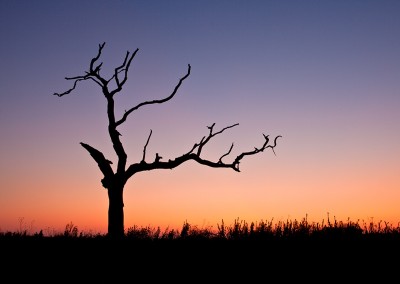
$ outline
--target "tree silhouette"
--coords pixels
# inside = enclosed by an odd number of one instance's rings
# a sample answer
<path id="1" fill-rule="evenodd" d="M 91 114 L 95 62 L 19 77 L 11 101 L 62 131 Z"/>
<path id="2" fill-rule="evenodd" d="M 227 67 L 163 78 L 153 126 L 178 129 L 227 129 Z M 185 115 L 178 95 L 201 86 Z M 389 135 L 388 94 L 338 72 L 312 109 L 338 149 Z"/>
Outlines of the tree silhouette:
<path id="1" fill-rule="evenodd" d="M 102 88 L 101 90 L 107 102 L 108 132 L 118 159 L 117 165 L 115 170 L 111 167 L 112 162 L 106 158 L 102 152 L 85 143 L 81 142 L 81 146 L 86 149 L 95 161 L 104 176 L 101 180 L 103 187 L 107 189 L 109 201 L 108 216 L 108 236 L 115 238 L 119 238 L 124 236 L 124 211 L 123 192 L 125 184 L 135 174 L 140 172 L 158 169 L 172 169 L 189 160 L 193 160 L 203 165 L 215 168 L 230 168 L 240 173 L 239 165 L 242 159 L 246 156 L 254 155 L 263 151 L 268 148 L 274 149 L 276 142 L 280 135 L 274 138 L 273 145 L 269 145 L 269 136 L 263 134 L 264 138 L 263 144 L 259 147 L 247 152 L 243 152 L 237 156 L 229 163 L 223 161 L 232 151 L 234 144 L 232 143 L 228 151 L 220 156 L 217 161 L 213 161 L 205 159 L 201 156 L 204 146 L 214 137 L 233 127 L 237 126 L 238 123 L 225 127 L 218 131 L 214 130 L 215 123 L 208 127 L 208 135 L 204 136 L 199 142 L 195 143 L 190 150 L 178 157 L 165 161 L 157 152 L 152 162 L 146 161 L 146 150 L 152 134 L 151 130 L 144 147 L 142 160 L 136 163 L 127 165 L 127 155 L 120 138 L 121 134 L 118 132 L 117 128 L 126 121 L 129 115 L 143 106 L 164 103 L 170 100 L 174 97 L 184 80 L 190 76 L 191 67 L 189 63 L 187 72 L 179 81 L 170 95 L 162 99 L 151 100 L 142 102 L 126 110 L 121 118 L 116 118 L 115 111 L 114 96 L 121 91 L 128 78 L 128 73 L 133 59 L 136 55 L 139 49 L 137 49 L 131 54 L 128 50 L 125 56 L 123 63 L 114 69 L 114 74 L 108 79 L 101 76 L 100 73 L 103 63 L 97 63 L 100 57 L 106 42 L 99 45 L 97 56 L 91 59 L 88 71 L 83 75 L 72 77 L 67 77 L 64 79 L 73 81 L 73 87 L 62 93 L 54 93 L 55 96 L 61 97 L 68 94 L 76 88 L 78 82 L 89 80 L 93 81 Z M 110 87 L 112 82 L 114 88 Z"/>

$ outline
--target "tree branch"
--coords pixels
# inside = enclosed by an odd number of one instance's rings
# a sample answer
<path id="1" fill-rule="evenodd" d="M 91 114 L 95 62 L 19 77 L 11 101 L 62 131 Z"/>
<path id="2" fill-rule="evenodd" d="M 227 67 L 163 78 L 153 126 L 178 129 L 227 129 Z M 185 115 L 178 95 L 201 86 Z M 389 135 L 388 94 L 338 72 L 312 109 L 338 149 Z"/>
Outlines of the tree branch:
<path id="1" fill-rule="evenodd" d="M 113 177 L 114 173 L 110 165 L 112 162 L 108 160 L 104 157 L 103 153 L 99 151 L 91 146 L 82 142 L 80 144 L 85 148 L 96 162 L 97 163 L 99 168 L 103 174 L 104 176 L 102 183 L 105 188 L 108 188 L 109 182 L 112 177 Z"/>
<path id="2" fill-rule="evenodd" d="M 240 161 L 246 156 L 253 155 L 263 151 L 268 148 L 271 148 L 275 155 L 274 149 L 276 146 L 277 145 L 276 142 L 279 137 L 283 137 L 280 135 L 275 137 L 274 141 L 274 145 L 268 145 L 269 139 L 269 135 L 265 135 L 263 134 L 265 141 L 261 148 L 256 148 L 252 151 L 246 152 L 244 152 L 237 156 L 232 164 L 235 168 L 235 170 L 240 171 L 239 168 Z"/>
<path id="3" fill-rule="evenodd" d="M 144 147 L 143 154 L 142 162 L 145 162 L 146 149 L 148 145 L 150 138 L 152 134 L 152 130 L 150 130 L 150 134 L 149 135 L 146 143 Z"/>
<path id="4" fill-rule="evenodd" d="M 230 148 L 228 152 L 220 157 L 219 161 L 218 162 L 218 163 L 222 163 L 222 158 L 224 158 L 224 157 L 229 155 L 230 154 L 232 149 L 233 149 L 234 143 L 232 143 Z"/>
<path id="5" fill-rule="evenodd" d="M 133 54 L 129 57 L 130 52 L 128 50 L 127 52 L 123 63 L 114 70 L 114 74 L 110 80 L 109 81 L 113 78 L 115 78 L 115 83 L 116 81 L 117 88 L 110 92 L 110 96 L 115 96 L 113 95 L 121 91 L 123 86 L 127 80 L 128 76 L 127 77 L 130 66 L 130 65 L 133 59 L 139 50 L 140 49 L 136 49 Z M 124 76 L 121 82 L 119 79 L 118 74 L 122 72 L 124 72 Z"/>
<path id="6" fill-rule="evenodd" d="M 190 74 L 191 68 L 190 64 L 188 64 L 188 70 L 185 76 L 184 76 L 180 79 L 178 83 L 175 87 L 172 93 L 167 97 L 163 99 L 158 100 L 146 101 L 139 104 L 125 112 L 123 116 L 120 120 L 116 122 L 116 126 L 120 125 L 121 124 L 126 121 L 127 117 L 134 111 L 138 109 L 143 106 L 153 104 L 160 104 L 172 99 L 177 92 L 182 83 Z"/>
<path id="7" fill-rule="evenodd" d="M 211 140 L 210 139 L 219 134 L 220 134 L 226 130 L 230 128 L 232 128 L 240 124 L 238 123 L 234 124 L 226 127 L 215 133 L 212 133 L 215 125 L 215 123 L 211 124 L 213 125 L 206 127 L 211 130 L 210 131 L 208 137 L 204 139 L 204 138 L 200 141 L 198 149 L 197 154 L 198 155 L 200 156 L 202 149 L 205 145 L 207 143 Z"/>
<path id="8" fill-rule="evenodd" d="M 105 44 L 105 41 L 104 43 L 99 45 L 99 47 L 98 54 L 91 60 L 88 73 L 87 71 L 85 75 L 78 76 L 72 77 L 67 77 L 64 79 L 69 80 L 74 80 L 74 82 L 73 87 L 66 91 L 62 93 L 55 93 L 52 95 L 56 95 L 59 97 L 63 96 L 68 94 L 76 88 L 78 82 L 90 79 L 97 83 L 100 87 L 105 88 L 107 87 L 108 81 L 101 77 L 99 72 L 103 63 L 101 63 L 97 66 L 94 69 L 94 64 L 100 57 Z"/>
<path id="9" fill-rule="evenodd" d="M 189 160 L 193 160 L 200 164 L 215 168 L 231 168 L 236 171 L 240 172 L 239 164 L 244 157 L 256 154 L 270 147 L 273 151 L 277 144 L 277 140 L 281 135 L 275 137 L 273 145 L 268 145 L 269 141 L 269 135 L 263 135 L 265 140 L 262 146 L 258 148 L 255 146 L 253 151 L 243 152 L 236 157 L 231 163 L 225 163 L 221 160 L 230 154 L 233 148 L 234 144 L 231 145 L 229 151 L 221 156 L 217 162 L 201 158 L 200 156 L 202 147 L 214 137 L 224 131 L 239 124 L 236 124 L 226 127 L 215 133 L 212 132 L 215 123 L 208 127 L 210 130 L 209 134 L 206 139 L 204 136 L 199 143 L 195 143 L 191 150 L 179 157 L 172 160 L 170 159 L 165 162 L 161 162 L 161 157 L 157 154 L 153 163 L 136 163 L 129 166 L 126 172 L 128 178 L 138 172 L 147 171 L 157 169 L 172 169 Z M 194 151 L 198 147 L 200 148 L 195 154 Z"/>
<path id="10" fill-rule="evenodd" d="M 68 94 L 76 88 L 78 82 L 81 81 L 88 79 L 83 77 L 79 79 L 77 79 L 75 80 L 73 86 L 73 87 L 66 91 L 62 93 L 55 93 L 52 95 L 55 95 L 59 97 L 61 97 Z M 64 78 L 67 80 L 69 80 L 69 78 Z"/>
<path id="11" fill-rule="evenodd" d="M 103 49 L 105 45 L 105 42 L 101 43 L 103 44 L 99 44 L 98 54 L 93 58 L 92 59 L 90 63 L 90 69 L 89 67 L 90 73 L 92 73 L 99 72 L 99 71 L 101 67 L 102 63 L 100 63 L 94 70 L 93 68 L 94 64 L 100 57 Z"/>

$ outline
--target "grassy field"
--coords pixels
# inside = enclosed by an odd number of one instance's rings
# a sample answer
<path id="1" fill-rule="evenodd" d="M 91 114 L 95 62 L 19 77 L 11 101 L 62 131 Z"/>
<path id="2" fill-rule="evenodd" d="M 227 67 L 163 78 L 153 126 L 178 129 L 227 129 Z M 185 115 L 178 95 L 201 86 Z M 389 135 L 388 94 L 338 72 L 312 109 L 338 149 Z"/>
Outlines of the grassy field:
<path id="1" fill-rule="evenodd" d="M 249 223 L 238 219 L 231 225 L 219 224 L 215 230 L 211 228 L 199 228 L 184 221 L 181 230 L 161 230 L 157 228 L 132 226 L 127 229 L 124 239 L 111 240 L 106 235 L 81 232 L 71 223 L 66 225 L 63 232 L 47 235 L 41 231 L 32 233 L 26 231 L 10 232 L 0 232 L 0 246 L 3 262 L 3 274 L 13 271 L 25 272 L 12 276 L 25 277 L 29 280 L 39 277 L 40 281 L 52 274 L 69 278 L 71 273 L 77 277 L 85 277 L 91 282 L 103 282 L 108 277 L 116 277 L 125 281 L 128 276 L 137 281 L 143 276 L 151 282 L 157 281 L 194 282 L 205 280 L 212 283 L 216 281 L 223 283 L 242 280 L 248 283 L 251 279 L 267 283 L 278 278 L 285 282 L 290 280 L 323 283 L 327 281 L 320 278 L 321 273 L 329 277 L 329 282 L 336 280 L 345 283 L 358 283 L 362 280 L 392 281 L 396 279 L 400 265 L 400 228 L 384 222 L 372 223 L 362 223 L 348 220 L 344 222 L 340 221 L 311 223 L 305 218 L 299 221 L 295 220 L 275 223 L 262 221 Z"/>

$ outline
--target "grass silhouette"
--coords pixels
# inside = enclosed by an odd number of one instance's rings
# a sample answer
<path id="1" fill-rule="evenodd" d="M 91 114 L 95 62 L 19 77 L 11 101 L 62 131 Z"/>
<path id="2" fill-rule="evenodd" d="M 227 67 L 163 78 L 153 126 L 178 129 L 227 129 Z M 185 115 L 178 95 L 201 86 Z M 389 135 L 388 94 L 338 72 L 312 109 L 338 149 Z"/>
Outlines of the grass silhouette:
<path id="1" fill-rule="evenodd" d="M 320 278 L 321 273 L 333 281 L 338 281 L 347 283 L 376 280 L 382 283 L 393 279 L 391 272 L 396 273 L 399 265 L 397 258 L 400 252 L 400 227 L 384 222 L 339 221 L 335 219 L 319 222 L 309 222 L 306 217 L 300 220 L 246 222 L 238 218 L 229 226 L 223 221 L 215 227 L 200 228 L 185 221 L 180 230 L 133 226 L 128 228 L 123 239 L 111 239 L 105 234 L 80 231 L 72 222 L 67 224 L 63 232 L 43 233 L 43 231 L 31 232 L 25 229 L 14 232 L 0 232 L 0 247 L 3 261 L 2 268 L 3 274 L 15 277 L 14 271 L 25 271 L 18 275 L 18 279 L 33 282 L 34 277 L 43 282 L 45 278 L 54 281 L 52 277 L 43 277 L 48 273 L 62 277 L 79 275 L 79 282 L 102 283 L 109 281 L 116 283 L 128 280 L 136 283 L 144 273 L 150 282 L 166 281 L 167 276 L 179 283 L 206 281 L 211 283 L 218 282 L 226 283 L 242 281 L 247 283 L 264 279 L 266 284 L 279 276 L 284 281 L 303 281 L 321 283 L 328 281 Z"/>
<path id="2" fill-rule="evenodd" d="M 232 225 L 226 225 L 223 219 L 221 224 L 217 224 L 217 228 L 210 227 L 202 228 L 184 221 L 181 230 L 167 228 L 162 231 L 160 227 L 140 226 L 135 225 L 127 228 L 124 237 L 125 240 L 150 241 L 178 241 L 187 240 L 210 241 L 214 240 L 233 241 L 262 241 L 285 240 L 308 240 L 312 241 L 321 240 L 400 240 L 400 223 L 395 226 L 388 222 L 380 221 L 376 223 L 372 221 L 368 222 L 358 220 L 355 222 L 348 218 L 347 221 L 338 221 L 335 217 L 332 223 L 328 216 L 327 221 L 317 222 L 309 222 L 307 216 L 299 221 L 298 219 L 274 222 L 273 218 L 269 221 L 249 222 L 236 218 Z M 18 240 L 16 239 L 57 239 L 61 240 L 74 239 L 108 239 L 108 234 L 79 231 L 77 226 L 71 222 L 66 224 L 64 231 L 60 232 L 52 231 L 48 229 L 46 234 L 41 230 L 37 232 L 31 232 L 31 230 L 21 228 L 15 232 L 8 231 L 4 232 L 0 231 L 0 239 Z"/>

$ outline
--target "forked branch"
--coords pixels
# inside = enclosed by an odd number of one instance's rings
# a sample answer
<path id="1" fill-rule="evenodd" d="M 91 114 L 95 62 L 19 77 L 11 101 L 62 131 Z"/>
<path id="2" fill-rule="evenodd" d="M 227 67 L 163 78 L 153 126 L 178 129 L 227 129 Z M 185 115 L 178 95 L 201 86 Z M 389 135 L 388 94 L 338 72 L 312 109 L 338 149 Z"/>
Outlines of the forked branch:
<path id="1" fill-rule="evenodd" d="M 274 144 L 270 145 L 269 142 L 269 135 L 263 135 L 265 140 L 261 147 L 254 147 L 254 150 L 240 153 L 231 163 L 222 162 L 222 159 L 228 156 L 232 151 L 234 144 L 232 143 L 227 153 L 223 154 L 217 161 L 212 161 L 201 157 L 201 153 L 203 148 L 212 138 L 228 129 L 239 124 L 236 124 L 223 128 L 219 131 L 212 133 L 215 123 L 208 127 L 210 131 L 207 137 L 205 135 L 199 143 L 195 143 L 193 147 L 186 153 L 172 160 L 170 158 L 167 162 L 162 162 L 160 157 L 157 152 L 154 162 L 150 163 L 136 163 L 129 166 L 126 173 L 128 178 L 138 172 L 159 169 L 172 169 L 189 160 L 194 160 L 200 164 L 215 168 L 231 168 L 236 171 L 240 172 L 239 164 L 245 156 L 254 155 L 265 150 L 270 147 L 273 152 L 277 144 L 277 140 L 281 135 L 275 137 Z M 195 152 L 196 147 L 197 151 Z M 149 141 L 150 135 L 148 139 Z"/>
<path id="2" fill-rule="evenodd" d="M 114 74 L 110 79 L 106 79 L 100 75 L 100 71 L 103 63 L 101 62 L 96 65 L 96 63 L 99 59 L 102 53 L 102 51 L 105 45 L 105 41 L 103 44 L 99 44 L 98 52 L 96 56 L 92 58 L 89 67 L 89 71 L 85 71 L 85 75 L 81 75 L 72 77 L 66 77 L 65 80 L 74 80 L 73 87 L 66 91 L 62 93 L 53 93 L 60 97 L 68 94 L 75 89 L 79 81 L 89 80 L 93 81 L 101 87 L 104 95 L 109 98 L 113 96 L 117 93 L 121 91 L 123 86 L 127 80 L 127 75 L 132 61 L 139 49 L 136 49 L 132 55 L 128 50 L 123 62 L 121 65 L 114 69 Z M 113 79 L 115 80 L 116 88 L 110 91 L 108 88 L 108 83 Z M 123 72 L 125 73 L 121 81 L 118 74 Z"/>

